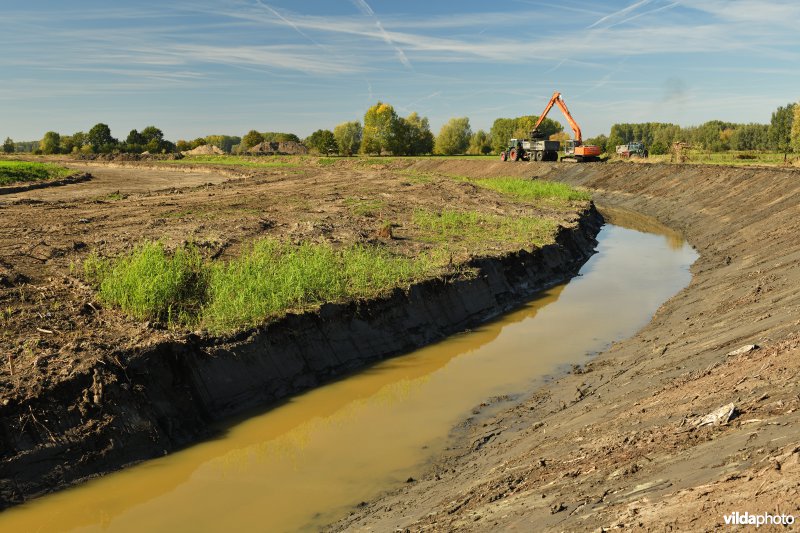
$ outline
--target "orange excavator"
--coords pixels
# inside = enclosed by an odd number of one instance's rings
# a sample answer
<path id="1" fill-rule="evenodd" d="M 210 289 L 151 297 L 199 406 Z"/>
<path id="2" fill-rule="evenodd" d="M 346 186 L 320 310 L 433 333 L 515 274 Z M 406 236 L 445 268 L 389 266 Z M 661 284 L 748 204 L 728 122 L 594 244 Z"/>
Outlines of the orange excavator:
<path id="1" fill-rule="evenodd" d="M 532 139 L 543 138 L 543 134 L 539 132 L 538 128 L 554 105 L 556 103 L 563 113 L 574 133 L 576 139 L 566 141 L 564 147 L 564 155 L 561 156 L 561 160 L 568 160 L 580 162 L 598 161 L 601 152 L 599 147 L 594 145 L 583 145 L 582 140 L 581 129 L 571 115 L 560 93 L 556 90 L 551 98 L 546 107 L 538 119 L 531 134 Z"/>

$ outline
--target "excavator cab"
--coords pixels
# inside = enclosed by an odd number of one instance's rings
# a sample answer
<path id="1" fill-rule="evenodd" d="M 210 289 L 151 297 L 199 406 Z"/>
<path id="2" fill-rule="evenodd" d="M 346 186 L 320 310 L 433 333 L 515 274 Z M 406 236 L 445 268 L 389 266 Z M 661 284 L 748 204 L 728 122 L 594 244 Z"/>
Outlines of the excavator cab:
<path id="1" fill-rule="evenodd" d="M 535 129 L 530 132 L 530 138 L 533 140 L 541 140 L 545 139 L 545 136 L 543 132 L 542 133 L 539 129 Z"/>

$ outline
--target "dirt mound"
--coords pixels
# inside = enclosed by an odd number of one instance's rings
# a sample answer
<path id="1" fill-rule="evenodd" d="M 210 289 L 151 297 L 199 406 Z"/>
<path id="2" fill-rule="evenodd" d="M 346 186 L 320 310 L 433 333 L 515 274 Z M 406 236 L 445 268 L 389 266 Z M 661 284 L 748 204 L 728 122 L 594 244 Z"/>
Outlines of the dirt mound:
<path id="1" fill-rule="evenodd" d="M 226 153 L 216 146 L 212 145 L 201 145 L 191 150 L 180 152 L 184 155 L 223 155 Z"/>
<path id="2" fill-rule="evenodd" d="M 308 155 L 308 148 L 304 145 L 295 141 L 277 142 L 266 142 L 266 141 L 249 148 L 248 153 L 255 155 Z"/>

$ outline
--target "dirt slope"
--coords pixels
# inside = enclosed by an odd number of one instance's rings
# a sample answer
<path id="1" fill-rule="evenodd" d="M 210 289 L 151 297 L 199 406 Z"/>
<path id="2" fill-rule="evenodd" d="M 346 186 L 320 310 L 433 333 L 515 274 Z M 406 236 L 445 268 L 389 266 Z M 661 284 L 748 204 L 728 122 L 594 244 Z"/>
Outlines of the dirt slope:
<path id="1" fill-rule="evenodd" d="M 794 170 L 622 164 L 546 165 L 425 162 L 416 165 L 421 170 L 470 175 L 536 175 L 593 188 L 598 203 L 643 212 L 682 232 L 702 255 L 692 268 L 692 284 L 662 306 L 649 325 L 632 338 L 617 344 L 582 368 L 540 390 L 520 406 L 467 428 L 454 446 L 414 482 L 357 510 L 333 530 L 483 531 L 494 530 L 597 531 L 619 527 L 650 531 L 700 531 L 722 526 L 724 514 L 735 512 L 791 514 L 800 519 L 800 387 L 796 378 L 800 367 L 800 240 L 797 236 L 800 213 L 800 172 Z M 736 408 L 727 424 L 700 425 L 701 417 L 731 403 Z M 744 345 L 759 345 L 758 349 L 735 355 L 727 355 Z"/>

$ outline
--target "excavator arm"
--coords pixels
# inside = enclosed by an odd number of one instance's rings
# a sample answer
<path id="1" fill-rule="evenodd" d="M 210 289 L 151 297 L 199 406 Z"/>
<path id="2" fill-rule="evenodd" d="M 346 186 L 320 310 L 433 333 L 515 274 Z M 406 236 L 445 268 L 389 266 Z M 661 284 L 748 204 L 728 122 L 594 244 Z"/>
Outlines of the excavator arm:
<path id="1" fill-rule="evenodd" d="M 536 131 L 552 108 L 554 104 L 558 105 L 568 122 L 574 133 L 576 144 L 580 145 L 582 141 L 582 136 L 580 128 L 571 115 L 560 93 L 556 90 L 542 113 L 539 117 L 533 130 Z"/>

